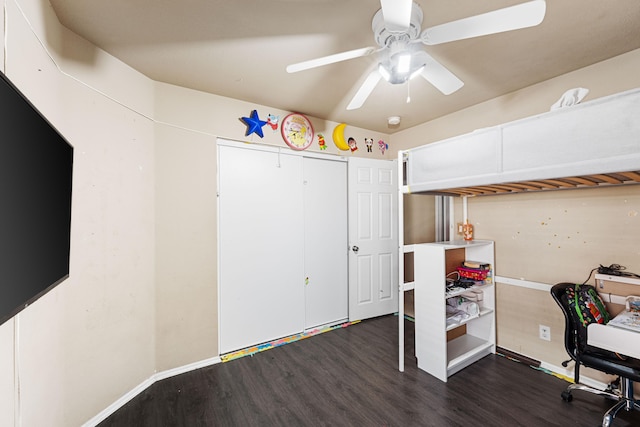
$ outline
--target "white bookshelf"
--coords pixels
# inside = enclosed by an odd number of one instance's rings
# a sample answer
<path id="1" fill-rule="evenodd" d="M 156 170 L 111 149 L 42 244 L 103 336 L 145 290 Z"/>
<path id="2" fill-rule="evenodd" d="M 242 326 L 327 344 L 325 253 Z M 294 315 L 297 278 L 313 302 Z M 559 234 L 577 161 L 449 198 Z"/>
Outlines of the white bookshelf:
<path id="1" fill-rule="evenodd" d="M 483 292 L 483 298 L 479 303 L 479 315 L 452 325 L 447 325 L 446 306 L 446 299 L 457 296 L 464 291 L 447 294 L 446 289 L 445 277 L 465 260 L 483 261 L 490 264 L 495 273 L 494 252 L 494 245 L 492 241 L 476 241 L 471 242 L 459 241 L 419 244 L 413 245 L 414 260 L 415 352 L 419 368 L 446 382 L 448 377 L 485 356 L 495 352 L 495 287 L 493 283 L 478 286 Z"/>

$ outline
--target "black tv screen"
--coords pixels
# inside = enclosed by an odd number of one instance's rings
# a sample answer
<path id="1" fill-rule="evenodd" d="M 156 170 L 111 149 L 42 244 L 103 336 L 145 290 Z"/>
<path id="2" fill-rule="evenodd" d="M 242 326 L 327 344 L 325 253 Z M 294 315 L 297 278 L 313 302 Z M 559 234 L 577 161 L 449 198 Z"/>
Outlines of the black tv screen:
<path id="1" fill-rule="evenodd" d="M 73 148 L 65 139 L 0 71 L 0 309 L 0 325 L 68 277 L 69 271 Z"/>

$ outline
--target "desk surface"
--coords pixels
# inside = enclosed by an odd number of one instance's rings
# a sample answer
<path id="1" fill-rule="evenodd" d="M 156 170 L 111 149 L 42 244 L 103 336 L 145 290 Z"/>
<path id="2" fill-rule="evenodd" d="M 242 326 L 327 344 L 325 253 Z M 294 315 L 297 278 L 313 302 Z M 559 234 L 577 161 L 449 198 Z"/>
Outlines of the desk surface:
<path id="1" fill-rule="evenodd" d="M 588 325 L 588 344 L 597 347 L 612 351 L 631 357 L 640 359 L 640 332 L 630 330 L 608 325 L 594 324 Z"/>

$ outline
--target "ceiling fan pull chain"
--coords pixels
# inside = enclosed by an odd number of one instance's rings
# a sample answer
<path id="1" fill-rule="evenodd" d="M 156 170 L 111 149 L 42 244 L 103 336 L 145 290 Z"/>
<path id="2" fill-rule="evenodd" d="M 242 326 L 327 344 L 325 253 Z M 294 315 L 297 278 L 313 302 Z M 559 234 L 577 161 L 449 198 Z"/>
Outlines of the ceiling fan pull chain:
<path id="1" fill-rule="evenodd" d="M 407 83 L 407 97 L 406 102 L 407 104 L 411 102 L 410 91 L 410 80 L 408 80 Z"/>

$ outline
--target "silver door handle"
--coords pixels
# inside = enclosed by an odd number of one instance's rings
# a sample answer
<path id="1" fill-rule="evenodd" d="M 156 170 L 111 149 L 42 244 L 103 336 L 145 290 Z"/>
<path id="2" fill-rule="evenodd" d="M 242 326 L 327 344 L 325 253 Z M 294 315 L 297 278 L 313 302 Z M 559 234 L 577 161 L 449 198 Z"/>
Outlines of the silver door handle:
<path id="1" fill-rule="evenodd" d="M 357 253 L 359 251 L 359 247 L 357 246 L 353 246 L 352 249 L 354 253 Z"/>

